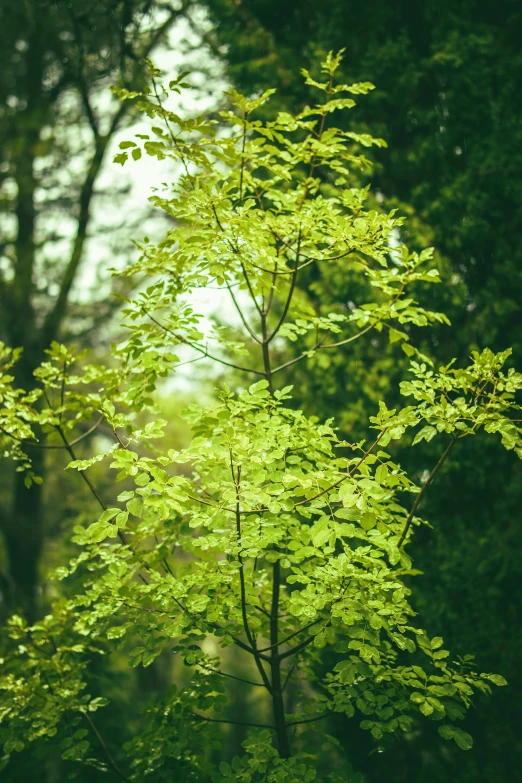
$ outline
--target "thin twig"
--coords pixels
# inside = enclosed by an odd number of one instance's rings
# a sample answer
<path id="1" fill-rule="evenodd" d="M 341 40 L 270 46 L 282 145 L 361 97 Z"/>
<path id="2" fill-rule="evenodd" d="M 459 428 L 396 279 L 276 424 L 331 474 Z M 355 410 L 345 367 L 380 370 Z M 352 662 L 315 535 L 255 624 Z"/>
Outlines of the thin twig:
<path id="1" fill-rule="evenodd" d="M 65 445 L 53 444 L 42 444 L 37 441 L 32 441 L 31 439 L 18 437 L 0 427 L 0 430 L 4 435 L 32 448 L 38 448 L 52 450 L 63 450 L 67 448 Z M 103 421 L 105 417 L 101 416 L 95 424 L 91 428 L 81 435 L 69 442 L 69 446 L 75 445 L 85 439 L 97 429 Z"/>
<path id="2" fill-rule="evenodd" d="M 300 501 L 294 505 L 294 507 L 303 505 L 323 495 L 339 485 L 348 478 L 353 475 L 379 442 L 386 430 L 385 428 L 379 435 L 372 445 L 363 455 L 353 468 L 345 474 L 337 481 L 328 487 L 309 498 L 306 498 L 302 501 Z"/>
<path id="3" fill-rule="evenodd" d="M 282 692 L 284 692 L 290 680 L 290 678 L 292 674 L 297 667 L 297 662 L 294 661 L 291 666 L 286 675 L 282 687 Z"/>
<path id="4" fill-rule="evenodd" d="M 260 687 L 266 687 L 264 683 L 260 682 L 250 681 L 250 680 L 233 675 L 203 664 L 199 663 L 198 665 L 202 668 L 217 674 L 221 676 L 233 679 L 253 686 Z"/>
<path id="5" fill-rule="evenodd" d="M 142 311 L 152 322 L 166 333 L 168 333 L 181 343 L 189 346 L 200 353 L 205 357 L 222 364 L 233 368 L 239 371 L 264 376 L 264 372 L 249 368 L 242 367 L 233 363 L 231 363 L 216 356 L 209 354 L 207 349 L 203 349 L 195 343 L 193 343 L 182 336 L 172 331 L 171 329 L 160 322 L 143 307 L 142 306 Z"/>
<path id="6" fill-rule="evenodd" d="M 293 638 L 299 634 L 305 631 L 309 628 L 318 623 L 321 622 L 321 618 L 313 621 L 308 624 L 302 628 L 296 631 L 277 643 L 277 645 L 271 645 L 267 647 L 259 649 L 259 652 L 265 652 L 271 650 L 275 646 L 281 646 L 285 644 Z"/>
<path id="7" fill-rule="evenodd" d="M 263 724 L 231 720 L 211 718 L 200 715 L 197 713 L 192 712 L 191 715 L 196 719 L 208 722 L 223 723 L 227 724 L 245 726 L 250 727 L 263 728 L 274 729 L 274 726 L 267 724 Z"/>
<path id="8" fill-rule="evenodd" d="M 82 714 L 86 719 L 97 738 L 111 766 L 122 781 L 128 781 L 129 779 L 123 774 L 114 760 L 104 740 L 87 711 L 82 710 Z"/>
<path id="9" fill-rule="evenodd" d="M 286 301 L 280 319 L 270 335 L 267 339 L 267 343 L 269 343 L 275 338 L 285 321 L 292 299 L 296 282 L 298 272 L 301 235 L 301 228 L 299 228 L 299 232 L 298 239 L 295 262 L 293 277 L 292 277 Z"/>
<path id="10" fill-rule="evenodd" d="M 269 693 L 273 692 L 272 691 L 271 685 L 262 663 L 260 655 L 257 649 L 256 640 L 252 634 L 248 621 L 247 608 L 246 589 L 243 558 L 240 551 L 238 553 L 241 600 L 241 611 L 244 630 L 249 644 L 258 670 L 263 682 Z M 242 533 L 241 529 L 240 498 L 241 465 L 238 465 L 236 477 L 233 460 L 232 450 L 230 450 L 230 466 L 232 477 L 236 491 L 236 530 L 238 539 L 239 551 L 241 547 Z"/>
<path id="11" fill-rule="evenodd" d="M 321 720 L 327 717 L 333 713 L 333 709 L 321 714 L 321 715 L 297 721 L 294 721 L 287 723 L 287 727 L 293 726 L 300 725 Z"/>
<path id="12" fill-rule="evenodd" d="M 243 180 L 245 164 L 245 153 L 247 130 L 247 124 L 248 114 L 245 110 L 243 120 L 243 135 L 242 139 L 241 160 L 240 176 L 239 187 L 239 203 L 241 203 L 243 199 Z"/>
<path id="13" fill-rule="evenodd" d="M 250 326 L 247 321 L 244 314 L 237 301 L 235 297 L 231 287 L 228 281 L 226 281 L 226 285 L 234 304 L 243 324 L 249 333 L 252 337 L 257 343 L 261 344 L 261 340 Z"/>
<path id="14" fill-rule="evenodd" d="M 437 472 L 448 456 L 456 442 L 457 438 L 454 434 L 448 445 L 430 474 L 416 498 L 405 524 L 397 545 L 399 549 L 404 541 L 412 522 L 417 509 L 424 493 L 432 481 Z"/>

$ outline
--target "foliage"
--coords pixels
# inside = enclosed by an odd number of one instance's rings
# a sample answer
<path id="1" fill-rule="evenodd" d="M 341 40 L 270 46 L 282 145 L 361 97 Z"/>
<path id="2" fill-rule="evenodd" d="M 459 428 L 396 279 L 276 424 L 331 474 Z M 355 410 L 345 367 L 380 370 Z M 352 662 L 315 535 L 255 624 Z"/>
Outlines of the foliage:
<path id="1" fill-rule="evenodd" d="M 416 514 L 420 500 L 454 443 L 485 431 L 522 456 L 517 400 L 522 375 L 503 368 L 508 354 L 475 353 L 468 368 L 445 366 L 438 369 L 409 342 L 413 329 L 446 322 L 445 316 L 420 306 L 410 289 L 439 280 L 430 251 L 414 254 L 394 241 L 401 217 L 366 208 L 367 191 L 354 186 L 353 172 L 369 165 L 360 149 L 381 141 L 325 125 L 332 112 L 353 107 L 352 95 L 367 94 L 372 85 L 335 83 L 341 57 L 329 55 L 322 64 L 323 82 L 312 81 L 324 100 L 293 115 L 282 112 L 266 123 L 254 118 L 272 90 L 250 101 L 232 89 L 220 132 L 205 118 L 185 120 L 165 108 L 166 93 L 156 84 L 160 75 L 151 65 L 152 87 L 139 94 L 118 90 L 120 100 L 132 99 L 154 123 L 150 132 L 123 144 L 118 163 L 143 153 L 182 162 L 185 172 L 179 183 L 152 196 L 177 221 L 160 244 L 142 243 L 140 260 L 123 274 L 149 278 L 124 311 L 130 336 L 114 349 L 119 371 L 78 364 L 73 352 L 55 343 L 38 372 L 40 401 L 13 390 L 7 374 L 1 419 L 6 451 L 23 460 L 35 424 L 56 435 L 103 510 L 97 521 L 74 529 L 80 554 L 58 572 L 61 579 L 82 572 L 83 589 L 33 626 L 13 616 L 1 687 L 6 755 L 31 742 L 58 744 L 66 758 L 100 767 L 103 763 L 122 779 L 256 781 L 317 780 L 317 755 L 305 739 L 310 728 L 318 734 L 328 714 L 355 716 L 378 744 L 411 731 L 423 718 L 437 723 L 439 734 L 465 750 L 472 747 L 471 735 L 458 726 L 478 694 L 490 694 L 490 684 L 505 685 L 502 675 L 477 673 L 470 655 L 451 662 L 440 637 L 431 637 L 417 623 L 408 580 L 417 573 L 405 548 L 421 519 Z M 401 387 L 414 404 L 390 410 L 383 400 L 369 421 L 365 439 L 353 444 L 340 438 L 332 423 L 291 407 L 291 387 L 275 388 L 283 370 L 322 351 L 331 352 L 372 332 L 385 334 L 411 358 L 413 379 Z M 190 669 L 190 676 L 153 705 L 144 725 L 115 758 L 99 733 L 93 716 L 106 702 L 93 694 L 92 658 L 124 651 L 131 667 L 148 667 L 168 648 Z M 212 407 L 190 406 L 184 414 L 195 436 L 186 450 L 162 449 L 163 421 L 153 417 L 143 427 L 136 414 L 151 409 L 155 387 L 177 366 L 188 348 L 194 358 L 211 359 L 258 381 L 235 393 L 225 386 Z M 222 684 L 227 677 L 264 690 L 273 716 L 270 724 L 252 720 L 244 755 L 215 769 L 202 748 L 218 741 L 216 725 L 230 721 Z M 349 267 L 375 295 L 348 311 L 316 312 L 298 287 L 303 266 Z M 245 328 L 246 342 L 222 328 L 207 336 L 186 297 L 189 292 L 216 282 L 229 295 Z M 421 487 L 416 486 L 389 452 L 418 427 L 417 441 L 445 436 L 445 450 Z M 75 458 L 73 429 L 97 412 L 115 436 L 111 448 L 84 461 Z M 101 461 L 126 488 L 106 504 L 88 476 L 90 468 Z M 224 671 L 227 648 L 235 648 L 253 663 L 255 681 Z M 323 780 L 358 779 L 334 760 L 321 774 Z M 304 352 L 287 360 L 287 347 L 297 335 L 307 341 Z M 327 649 L 336 660 L 330 670 L 319 676 L 317 662 Z M 169 88 L 186 89 L 183 74 Z"/>
<path id="2" fill-rule="evenodd" d="M 411 339 L 445 363 L 455 356 L 462 362 L 472 349 L 502 351 L 512 345 L 514 365 L 521 367 L 522 255 L 516 227 L 521 221 L 522 126 L 516 121 L 521 111 L 521 15 L 517 2 L 501 0 L 494 5 L 478 0 L 460 3 L 395 0 L 392 4 L 376 0 L 363 4 L 344 0 L 316 3 L 306 0 L 234 2 L 230 0 L 206 0 L 213 15 L 213 42 L 226 58 L 229 78 L 237 89 L 253 95 L 267 82 L 278 84 L 277 107 L 298 108 L 310 101 L 314 91 L 297 77 L 298 66 L 307 65 L 328 50 L 347 47 L 340 72 L 344 81 L 370 80 L 378 86 L 359 108 L 349 113 L 350 127 L 384 136 L 390 149 L 372 148 L 366 152 L 375 164 L 367 176 L 373 196 L 409 217 L 400 230 L 402 239 L 413 250 L 432 243 L 445 285 L 423 290 L 422 302 L 449 315 L 454 329 L 430 329 Z M 339 720 L 328 722 L 355 765 L 364 766 L 369 783 L 386 779 L 393 783 L 501 781 L 511 783 L 522 766 L 521 703 L 515 695 L 522 687 L 520 666 L 522 589 L 521 546 L 522 464 L 489 440 L 467 438 L 438 474 L 436 489 L 425 496 L 423 508 L 436 532 L 425 530 L 415 537 L 412 552 L 423 577 L 416 586 L 415 605 L 431 632 L 441 633 L 455 651 L 475 650 L 479 667 L 502 670 L 512 685 L 491 702 L 478 700 L 467 725 L 477 740 L 474 754 L 441 753 L 427 731 L 419 730 L 408 743 L 368 757 L 371 748 L 360 731 Z M 325 416 L 334 415 L 344 437 L 357 440 L 379 397 L 398 405 L 394 392 L 406 370 L 376 334 L 370 344 L 352 344 L 330 356 L 325 354 L 293 369 L 295 403 L 308 412 L 323 410 Z M 301 285 L 322 308 L 358 300 L 357 280 L 346 269 L 321 271 L 312 266 L 302 274 Z M 437 441 L 402 451 L 397 457 L 417 482 L 438 458 Z M 268 104 L 266 116 L 270 117 L 275 106 Z"/>

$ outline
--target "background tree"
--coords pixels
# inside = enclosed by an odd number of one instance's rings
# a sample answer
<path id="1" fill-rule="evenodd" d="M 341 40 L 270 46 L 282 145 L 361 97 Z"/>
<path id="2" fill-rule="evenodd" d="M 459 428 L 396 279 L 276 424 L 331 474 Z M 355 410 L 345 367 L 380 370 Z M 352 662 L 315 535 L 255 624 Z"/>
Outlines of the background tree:
<path id="1" fill-rule="evenodd" d="M 165 39 L 174 22 L 187 12 L 191 2 L 167 5 L 147 0 L 98 0 L 92 3 L 38 0 L 27 4 L 9 0 L 1 6 L 0 101 L 2 108 L 0 131 L 0 167 L 3 189 L 3 231 L 0 240 L 0 337 L 10 345 L 24 348 L 16 371 L 19 382 L 28 390 L 34 386 L 33 371 L 43 359 L 44 351 L 61 332 L 69 313 L 68 330 L 78 339 L 111 312 L 115 304 L 107 302 L 107 290 L 102 299 L 71 310 L 71 293 L 84 259 L 97 181 L 112 136 L 132 115 L 132 105 L 108 105 L 107 87 L 112 83 L 139 88 L 145 77 L 143 60 Z M 9 565 L 8 577 L 3 580 L 4 593 L 34 616 L 38 566 L 43 540 L 42 488 L 37 478 L 29 487 L 20 472 L 6 479 L 8 490 L 3 492 L 0 520 Z M 34 472 L 40 478 L 44 471 L 44 450 L 32 449 Z"/>
<path id="2" fill-rule="evenodd" d="M 281 3 L 209 0 L 214 22 L 211 41 L 226 49 L 230 77 L 240 90 L 258 91 L 265 74 L 277 74 L 278 106 L 300 107 L 311 100 L 309 89 L 295 76 L 297 66 L 330 48 L 346 47 L 342 70 L 347 80 L 370 79 L 378 87 L 368 98 L 368 111 L 358 120 L 360 130 L 367 125 L 390 143 L 390 150 L 372 149 L 367 153 L 376 163 L 369 179 L 372 194 L 388 207 L 397 206 L 411 217 L 400 233 L 414 248 L 433 242 L 445 273 L 445 288 L 425 293 L 428 301 L 447 312 L 456 328 L 449 335 L 443 326 L 431 339 L 439 354 L 465 357 L 472 347 L 490 345 L 500 351 L 511 343 L 518 361 L 521 355 L 522 256 L 517 231 L 522 211 L 520 101 L 522 15 L 517 4 L 509 0 L 493 5 L 476 0 L 457 4 L 424 2 L 370 3 L 285 1 Z M 520 686 L 522 575 L 518 558 L 511 555 L 522 547 L 522 530 L 519 524 L 522 480 L 520 464 L 506 462 L 501 453 L 472 442 L 454 459 L 427 503 L 436 532 L 415 539 L 416 560 L 425 573 L 417 595 L 418 607 L 451 640 L 465 639 L 485 668 L 499 662 L 517 690 Z M 395 780 L 511 780 L 515 769 L 522 765 L 522 747 L 517 728 L 521 719 L 520 704 L 509 691 L 492 706 L 478 708 L 481 738 L 476 755 L 456 760 L 438 755 L 423 735 L 391 764 L 386 754 L 373 757 L 374 779 L 395 774 Z M 309 367 L 296 384 L 303 404 L 320 398 L 339 419 L 345 432 L 355 433 L 371 401 L 393 387 L 398 367 L 381 341 L 374 342 L 371 370 L 352 346 L 326 369 L 318 356 L 315 371 Z M 335 301 L 348 305 L 359 294 L 351 277 L 339 273 L 326 279 L 309 274 L 308 295 L 326 308 Z M 362 737 L 352 737 L 339 725 L 339 734 L 355 753 L 368 753 Z M 428 445 L 410 466 L 420 477 L 433 458 Z M 505 488 L 492 513 L 484 509 L 499 484 Z M 359 405 L 346 407 L 347 389 L 359 396 Z M 476 591 L 484 595 L 480 617 L 476 616 Z M 438 569 L 439 556 L 445 560 L 444 571 Z M 470 476 L 479 478 L 474 488 Z"/>

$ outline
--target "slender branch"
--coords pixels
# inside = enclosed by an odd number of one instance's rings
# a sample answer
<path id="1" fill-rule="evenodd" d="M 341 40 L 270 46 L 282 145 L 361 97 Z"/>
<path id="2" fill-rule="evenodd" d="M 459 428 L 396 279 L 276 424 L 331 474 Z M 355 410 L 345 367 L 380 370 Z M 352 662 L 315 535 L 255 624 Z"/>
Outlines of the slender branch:
<path id="1" fill-rule="evenodd" d="M 55 449 L 62 450 L 68 448 L 64 445 L 52 444 L 42 444 L 36 441 L 33 442 L 31 439 L 24 438 L 20 438 L 0 427 L 0 431 L 6 436 L 11 438 L 25 445 L 36 448 L 47 449 Z M 92 426 L 86 432 L 69 442 L 69 446 L 75 445 L 85 439 L 97 429 L 103 421 L 105 417 L 101 416 L 97 422 Z"/>
<path id="2" fill-rule="evenodd" d="M 114 760 L 104 740 L 87 711 L 81 711 L 91 729 L 96 736 L 102 748 L 109 763 L 121 780 L 128 782 L 129 779 L 123 774 Z"/>
<path id="3" fill-rule="evenodd" d="M 80 471 L 80 475 L 99 504 L 104 511 L 108 508 L 98 492 L 86 474 L 86 471 Z M 71 445 L 68 441 L 64 432 L 60 425 L 53 425 L 60 436 L 68 453 L 73 461 L 76 461 L 76 455 Z M 119 528 L 118 530 L 118 537 L 124 546 L 129 546 L 126 536 Z M 147 581 L 141 573 L 138 574 L 141 580 L 147 585 Z M 150 572 L 150 567 L 145 563 L 145 568 Z M 46 393 L 45 395 L 50 408 L 51 407 Z M 137 553 L 130 547 L 131 551 L 135 554 Z"/>
<path id="4" fill-rule="evenodd" d="M 315 636 L 310 636 L 302 642 L 290 649 L 282 653 L 277 656 L 278 660 L 280 661 L 298 652 L 306 647 L 315 640 Z"/>
<path id="5" fill-rule="evenodd" d="M 273 711 L 280 755 L 284 758 L 288 758 L 290 754 L 285 713 L 285 709 L 281 679 L 281 656 L 278 652 L 278 640 L 279 630 L 278 626 L 279 616 L 279 606 L 281 583 L 281 567 L 279 559 L 273 563 L 272 594 L 270 628 L 271 656 L 270 660 L 271 666 Z"/>
<path id="6" fill-rule="evenodd" d="M 349 248 L 349 249 L 341 253 L 334 256 L 322 258 L 313 258 L 302 252 L 300 254 L 302 257 L 307 259 L 307 264 L 304 264 L 301 268 L 311 263 L 320 262 L 330 262 L 342 259 L 353 251 L 353 248 Z M 280 237 L 277 235 L 275 231 L 271 230 L 271 232 L 276 239 L 289 249 L 293 250 L 292 246 Z"/>
<path id="7" fill-rule="evenodd" d="M 189 498 L 195 501 L 216 509 L 222 511 L 226 511 L 233 514 L 237 513 L 236 509 L 225 506 L 220 506 L 205 500 L 192 495 L 188 493 L 186 493 Z M 259 509 L 252 509 L 240 510 L 238 514 L 242 515 L 259 514 L 268 512 L 270 510 L 264 507 Z"/>
<path id="8" fill-rule="evenodd" d="M 382 321 L 384 317 L 384 314 L 382 317 L 376 320 L 355 335 L 340 341 L 333 343 L 320 346 L 325 349 L 333 348 L 342 346 L 350 343 L 362 336 L 366 333 L 372 329 Z"/>
<path id="9" fill-rule="evenodd" d="M 248 323 L 241 308 L 240 307 L 235 297 L 230 284 L 226 281 L 227 288 L 243 324 L 249 333 L 256 342 L 260 344 L 262 342 Z"/>
<path id="10" fill-rule="evenodd" d="M 289 669 L 285 677 L 285 679 L 282 686 L 282 692 L 284 692 L 290 680 L 290 678 L 292 674 L 297 667 L 297 662 L 294 661 L 292 665 Z"/>
<path id="11" fill-rule="evenodd" d="M 267 339 L 267 343 L 269 343 L 275 338 L 285 321 L 290 306 L 294 291 L 298 272 L 301 237 L 301 226 L 299 232 L 294 269 L 287 298 L 280 318 L 276 326 L 269 337 Z"/>
<path id="12" fill-rule="evenodd" d="M 333 343 L 324 345 L 325 336 L 322 340 L 317 342 L 313 347 L 304 352 L 299 356 L 275 368 L 272 372 L 272 375 L 300 361 L 316 350 L 333 348 L 343 346 L 350 343 L 359 338 L 383 321 L 385 314 L 382 315 L 362 330 L 349 338 Z M 392 301 L 392 305 L 398 301 L 404 290 L 407 281 L 405 279 L 400 289 Z"/>
<path id="13" fill-rule="evenodd" d="M 304 352 L 299 356 L 273 369 L 272 374 L 274 374 L 296 363 L 309 356 L 310 353 L 318 350 L 337 347 L 348 344 L 356 340 L 375 327 L 379 323 L 383 320 L 384 315 L 359 332 L 351 337 L 335 343 L 328 344 L 324 345 L 325 336 L 322 340 L 317 342 L 313 347 Z"/>
<path id="14" fill-rule="evenodd" d="M 55 337 L 59 329 L 66 312 L 68 297 L 78 269 L 83 254 L 83 250 L 87 236 L 87 229 L 90 218 L 91 204 L 94 191 L 94 185 L 100 170 L 108 144 L 110 136 L 108 135 L 101 137 L 96 137 L 94 153 L 81 189 L 79 201 L 79 214 L 76 234 L 71 254 L 63 276 L 58 295 L 53 308 L 49 311 L 42 328 L 42 342 L 45 348 L 50 344 Z"/>
<path id="15" fill-rule="evenodd" d="M 291 722 L 287 723 L 287 727 L 300 725 L 309 723 L 324 719 L 330 715 L 335 711 L 329 710 L 320 715 L 306 719 Z"/>
<path id="16" fill-rule="evenodd" d="M 311 158 L 310 170 L 308 176 L 302 196 L 298 203 L 298 208 L 301 209 L 307 197 L 309 189 L 309 180 L 311 179 L 316 163 L 317 153 L 314 153 Z M 326 111 L 324 111 L 322 115 L 320 126 L 317 136 L 318 141 L 321 140 L 325 125 L 326 119 Z M 331 96 L 333 85 L 333 75 L 330 75 L 330 81 L 326 92 L 325 105 L 329 102 Z"/>
<path id="17" fill-rule="evenodd" d="M 302 628 L 296 631 L 288 636 L 284 639 L 279 641 L 278 644 L 280 646 L 285 644 L 291 639 L 303 632 L 317 623 L 321 622 L 321 619 L 318 619 L 311 622 Z M 267 647 L 259 649 L 259 652 L 264 652 L 268 651 L 272 649 L 274 645 L 272 645 Z"/>
<path id="18" fill-rule="evenodd" d="M 266 305 L 263 309 L 264 315 L 267 316 L 271 309 L 276 288 L 276 280 L 277 258 L 274 262 L 274 266 L 271 275 L 271 280 L 268 297 Z"/>
<path id="19" fill-rule="evenodd" d="M 241 611 L 244 630 L 252 651 L 256 665 L 263 682 L 269 693 L 273 691 L 259 655 L 257 648 L 256 640 L 251 632 L 248 620 L 247 607 L 246 590 L 243 559 L 241 553 L 241 541 L 242 537 L 240 507 L 240 496 L 241 464 L 237 469 L 237 479 L 235 474 L 233 460 L 232 452 L 230 449 L 230 465 L 232 476 L 236 491 L 236 529 L 238 540 L 239 550 L 238 554 L 241 601 Z"/>
<path id="20" fill-rule="evenodd" d="M 96 499 L 103 510 L 107 510 L 107 506 L 90 480 L 85 471 L 79 471 L 82 478 L 89 488 L 91 492 Z M 69 454 L 72 460 L 76 461 L 77 457 L 62 428 L 60 425 L 53 425 L 63 441 L 65 449 Z M 118 531 L 122 543 L 127 543 L 122 533 Z"/>
<path id="21" fill-rule="evenodd" d="M 450 453 L 458 438 L 453 434 L 452 438 L 435 466 L 431 472 L 427 480 L 418 494 L 406 521 L 397 545 L 399 549 L 403 543 L 411 525 L 416 511 L 425 492 L 436 474 Z"/>
<path id="22" fill-rule="evenodd" d="M 363 455 L 353 468 L 345 474 L 338 480 L 325 489 L 317 493 L 310 498 L 306 498 L 302 501 L 300 501 L 294 505 L 294 507 L 303 505 L 323 495 L 339 485 L 348 478 L 354 474 L 359 467 L 370 454 L 383 436 L 386 429 L 384 429 L 371 446 Z"/>
<path id="23" fill-rule="evenodd" d="M 230 678 L 243 683 L 258 687 L 266 687 L 264 683 L 257 682 L 246 679 L 233 675 L 203 664 L 197 664 L 202 668 L 217 674 L 224 677 Z"/>
<path id="24" fill-rule="evenodd" d="M 196 502 L 200 503 L 207 506 L 217 509 L 217 510 L 226 511 L 230 513 L 236 514 L 236 510 L 225 506 L 220 506 L 213 503 L 207 501 L 201 498 L 199 498 L 188 493 L 186 493 L 188 497 Z"/>
<path id="25" fill-rule="evenodd" d="M 63 370 L 61 386 L 60 405 L 61 410 L 59 417 L 59 421 L 61 424 L 63 417 L 63 410 L 65 398 L 66 382 L 67 363 L 65 361 L 63 365 Z"/>
<path id="26" fill-rule="evenodd" d="M 160 96 L 157 89 L 156 82 L 152 75 L 151 79 L 154 94 L 160 108 L 163 120 L 168 131 L 172 142 L 178 153 L 187 177 L 190 176 L 186 160 L 179 142 L 177 138 L 175 137 L 168 119 L 167 112 L 163 107 Z"/>
<path id="27" fill-rule="evenodd" d="M 260 316 L 262 312 L 255 296 L 247 273 L 238 248 L 227 238 L 227 242 L 233 253 L 238 257 L 242 271 L 243 276 L 253 302 Z M 225 233 L 214 203 L 212 203 L 211 206 L 213 212 L 218 226 L 222 233 Z"/>
<path id="28" fill-rule="evenodd" d="M 254 608 L 260 611 L 264 614 L 269 618 L 270 616 L 270 612 L 264 608 L 261 604 L 257 604 L 259 605 L 254 606 Z"/>
<path id="29" fill-rule="evenodd" d="M 252 300 L 256 308 L 260 315 L 262 314 L 262 309 L 259 305 L 256 297 L 254 293 L 245 267 L 243 262 L 240 258 L 240 264 L 242 271 L 243 276 L 246 283 Z"/>
<path id="30" fill-rule="evenodd" d="M 172 336 L 181 343 L 189 346 L 200 353 L 205 357 L 217 362 L 233 368 L 239 371 L 264 376 L 264 373 L 255 369 L 242 367 L 224 360 L 219 357 L 209 354 L 207 349 L 203 349 L 195 343 L 193 343 L 164 325 L 151 315 L 146 309 L 142 307 L 142 312 L 154 323 L 161 329 Z"/>
<path id="31" fill-rule="evenodd" d="M 274 276 L 293 275 L 295 270 L 294 269 L 276 270 L 271 270 L 254 263 L 254 262 L 248 259 L 247 263 L 254 268 L 258 270 Z M 316 262 L 316 259 L 312 259 L 312 260 L 300 265 L 297 270 L 298 272 L 311 264 Z"/>
<path id="32" fill-rule="evenodd" d="M 308 357 L 312 353 L 321 348 L 326 338 L 326 334 L 322 340 L 317 342 L 314 346 L 293 359 L 286 362 L 278 366 L 272 370 L 272 374 L 278 373 L 278 372 L 299 362 Z"/>
<path id="33" fill-rule="evenodd" d="M 211 718 L 203 716 L 197 713 L 192 712 L 191 715 L 196 719 L 208 722 L 223 723 L 227 724 L 245 726 L 250 727 L 263 728 L 274 729 L 274 726 L 267 724 L 263 724 L 247 722 L 222 719 Z"/>
<path id="34" fill-rule="evenodd" d="M 241 203 L 243 199 L 243 182 L 245 163 L 245 156 L 244 156 L 246 144 L 247 128 L 247 124 L 248 114 L 245 110 L 243 120 L 243 135 L 242 139 L 241 160 L 240 176 L 239 187 L 239 203 Z"/>

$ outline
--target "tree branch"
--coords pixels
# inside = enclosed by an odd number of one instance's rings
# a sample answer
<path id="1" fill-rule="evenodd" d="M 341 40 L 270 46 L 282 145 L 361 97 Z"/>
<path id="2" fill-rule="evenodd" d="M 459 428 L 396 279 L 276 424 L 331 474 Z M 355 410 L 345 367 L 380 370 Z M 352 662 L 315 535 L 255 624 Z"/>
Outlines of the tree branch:
<path id="1" fill-rule="evenodd" d="M 269 343 L 275 338 L 285 321 L 292 299 L 297 277 L 298 272 L 301 237 L 301 228 L 299 228 L 299 232 L 296 253 L 295 264 L 288 294 L 281 316 L 276 326 L 269 337 L 267 339 L 267 343 Z"/>
<path id="2" fill-rule="evenodd" d="M 235 297 L 230 284 L 226 281 L 227 288 L 243 324 L 249 333 L 255 341 L 259 344 L 262 342 L 248 323 Z"/>
<path id="3" fill-rule="evenodd" d="M 296 503 L 294 507 L 297 506 L 303 505 L 321 496 L 332 489 L 340 485 L 344 481 L 355 473 L 355 472 L 373 450 L 380 440 L 386 430 L 383 430 L 379 435 L 370 448 L 363 455 L 353 468 L 345 474 L 338 480 L 325 489 L 310 497 Z"/>
<path id="4" fill-rule="evenodd" d="M 45 320 L 41 334 L 41 343 L 45 349 L 55 339 L 67 310 L 68 298 L 82 258 L 90 215 L 90 210 L 94 189 L 94 185 L 100 170 L 108 144 L 130 106 L 127 102 L 122 104 L 115 113 L 107 133 L 103 136 L 99 135 L 97 123 L 89 103 L 87 89 L 80 78 L 79 88 L 86 110 L 87 116 L 95 137 L 95 150 L 80 192 L 78 226 L 71 254 L 61 284 L 55 304 Z M 137 78 L 138 72 L 142 65 L 141 60 L 147 58 L 152 50 L 158 43 L 177 18 L 184 14 L 191 3 L 190 0 L 185 0 L 179 9 L 173 10 L 162 25 L 154 32 L 140 54 L 133 70 L 133 81 Z"/>
<path id="5" fill-rule="evenodd" d="M 263 728 L 274 729 L 274 726 L 267 724 L 263 724 L 230 720 L 224 719 L 219 719 L 206 717 L 201 715 L 197 713 L 192 712 L 191 715 L 196 719 L 208 722 L 223 723 L 227 724 L 245 726 L 250 727 Z"/>
<path id="6" fill-rule="evenodd" d="M 426 490 L 432 481 L 439 469 L 445 461 L 451 451 L 457 440 L 457 437 L 453 434 L 452 438 L 435 466 L 417 496 L 407 519 L 397 545 L 399 549 L 403 543 L 414 518 L 415 513 Z"/>
<path id="7" fill-rule="evenodd" d="M 59 449 L 57 450 L 67 449 L 67 446 L 54 444 L 42 444 L 38 442 L 23 438 L 20 438 L 0 427 L 0 430 L 4 435 L 32 448 L 51 449 Z M 97 429 L 103 421 L 105 417 L 101 416 L 96 423 L 92 426 L 84 433 L 68 443 L 68 446 L 73 446 L 85 439 Z"/>
<path id="8" fill-rule="evenodd" d="M 129 779 L 123 774 L 114 760 L 106 744 L 101 735 L 87 711 L 85 709 L 82 713 L 99 742 L 111 767 L 112 767 L 121 780 L 128 782 Z"/>
<path id="9" fill-rule="evenodd" d="M 289 640 L 293 638 L 299 634 L 305 631 L 309 628 L 318 623 L 321 622 L 321 619 L 318 619 L 311 622 L 302 628 L 296 631 L 288 636 L 284 639 L 278 642 L 278 646 L 286 644 Z M 270 650 L 275 646 L 273 645 L 267 647 L 259 649 L 259 652 L 265 652 Z"/>
<path id="10" fill-rule="evenodd" d="M 197 665 L 202 668 L 217 674 L 221 676 L 233 679 L 253 686 L 260 687 L 266 687 L 264 683 L 257 682 L 246 679 L 229 674 L 201 663 Z"/>
<path id="11" fill-rule="evenodd" d="M 94 184 L 100 170 L 108 144 L 110 134 L 96 139 L 95 150 L 80 192 L 78 226 L 71 254 L 61 282 L 59 293 L 54 306 L 48 314 L 42 327 L 41 338 L 42 347 L 46 348 L 56 337 L 66 312 L 69 294 L 80 264 L 87 235 L 87 229 L 90 218 L 91 203 L 94 191 Z"/>
<path id="12" fill-rule="evenodd" d="M 230 465 L 232 476 L 236 491 L 236 531 L 238 539 L 239 550 L 238 554 L 241 601 L 241 611 L 244 630 L 249 644 L 252 650 L 255 662 L 263 682 L 269 693 L 272 693 L 271 685 L 264 668 L 257 649 L 256 641 L 251 632 L 248 620 L 247 609 L 246 589 L 244 571 L 244 565 L 241 553 L 241 538 L 242 534 L 241 529 L 240 498 L 241 464 L 237 469 L 237 479 L 235 474 L 232 453 L 230 449 Z"/>
<path id="13" fill-rule="evenodd" d="M 335 711 L 329 710 L 326 712 L 321 714 L 321 715 L 302 720 L 294 721 L 287 723 L 287 727 L 300 725 L 309 723 L 324 719 L 330 715 Z"/>
<path id="14" fill-rule="evenodd" d="M 203 349 L 195 343 L 193 343 L 182 336 L 174 332 L 170 329 L 162 324 L 156 319 L 143 307 L 142 310 L 147 317 L 161 329 L 172 336 L 181 343 L 186 345 L 201 353 L 205 357 L 217 362 L 233 368 L 239 371 L 260 375 L 264 377 L 265 373 L 251 368 L 247 368 L 236 365 L 213 355 L 209 354 L 207 349 Z"/>

